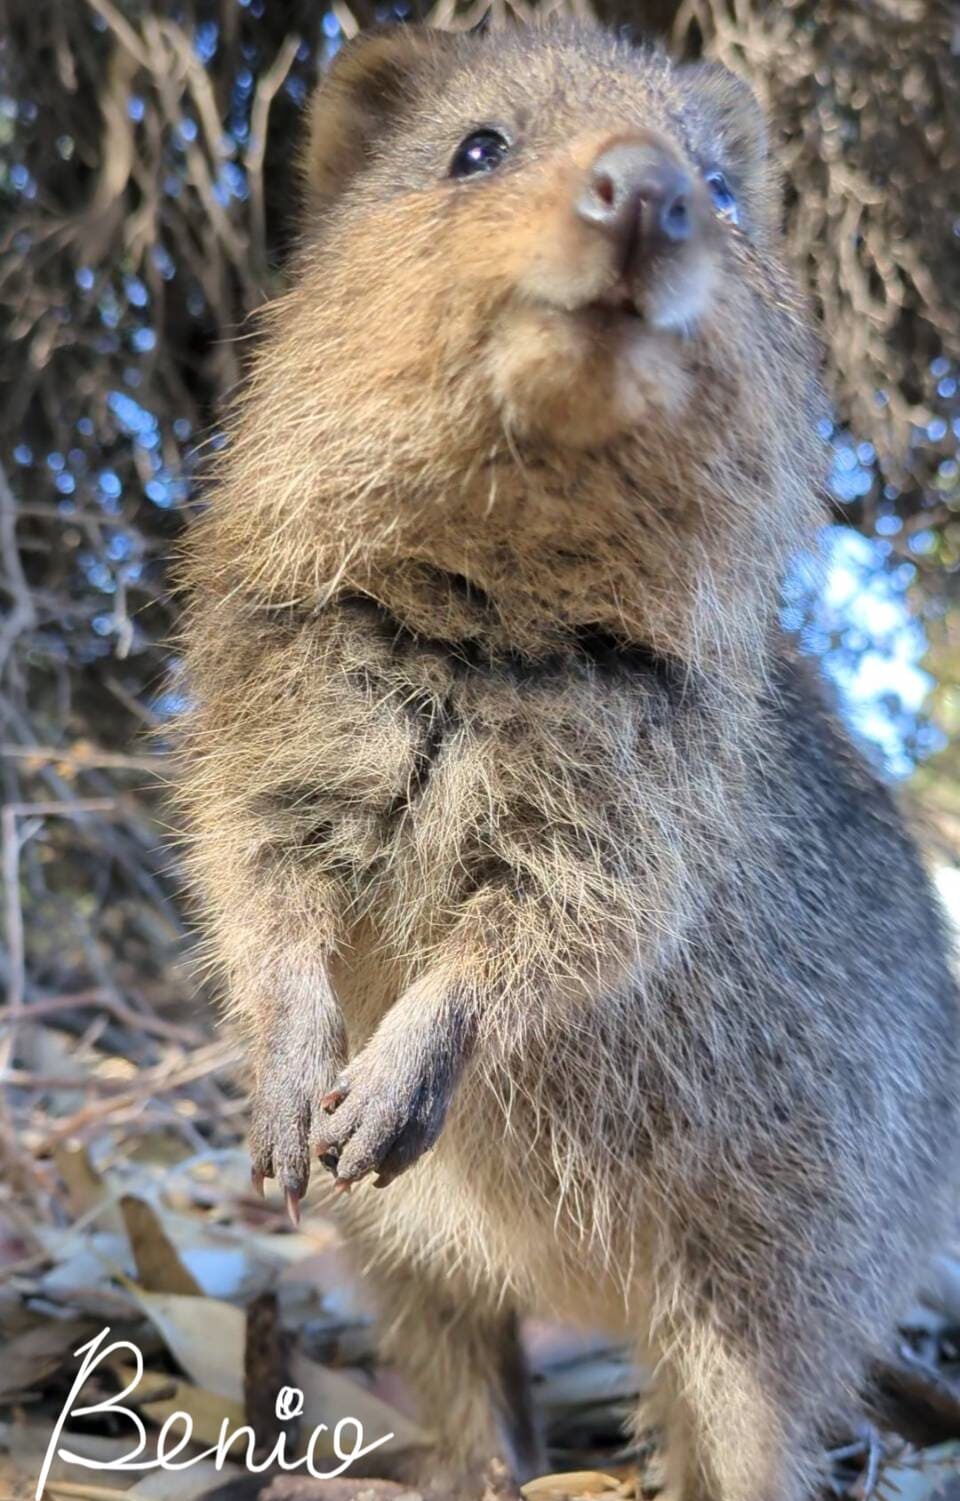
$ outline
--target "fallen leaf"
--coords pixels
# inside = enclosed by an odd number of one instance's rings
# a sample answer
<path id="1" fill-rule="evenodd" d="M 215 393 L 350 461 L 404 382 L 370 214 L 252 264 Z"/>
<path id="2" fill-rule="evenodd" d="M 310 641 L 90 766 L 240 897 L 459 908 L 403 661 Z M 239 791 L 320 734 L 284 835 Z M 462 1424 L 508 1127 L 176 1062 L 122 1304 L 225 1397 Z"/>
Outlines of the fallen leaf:
<path id="1" fill-rule="evenodd" d="M 191 1418 L 193 1441 L 204 1448 L 219 1442 L 223 1421 L 228 1422 L 231 1431 L 241 1428 L 245 1421 L 243 1405 L 171 1376 L 145 1372 L 136 1389 L 125 1401 L 138 1408 L 152 1422 L 159 1425 L 175 1413 L 184 1412 Z M 136 1368 L 119 1363 L 111 1366 L 124 1386 L 134 1379 Z M 238 1442 L 237 1453 L 245 1453 Z"/>
<path id="2" fill-rule="evenodd" d="M 120 1236 L 124 1234 L 123 1220 L 110 1187 L 93 1167 L 84 1147 L 59 1143 L 53 1153 L 53 1161 L 66 1188 L 69 1202 L 74 1218 L 78 1220 L 98 1209 L 97 1222 L 100 1229 Z"/>
<path id="3" fill-rule="evenodd" d="M 397 1410 L 354 1381 L 297 1353 L 292 1356 L 290 1364 L 290 1383 L 304 1393 L 304 1409 L 301 1421 L 301 1434 L 309 1437 L 311 1430 L 325 1423 L 331 1431 L 343 1418 L 353 1418 L 362 1425 L 365 1446 L 388 1433 L 394 1436 L 376 1452 L 391 1453 L 430 1446 L 432 1436 Z M 317 1454 L 326 1457 L 334 1454 L 331 1433 L 322 1435 L 314 1449 Z"/>
<path id="4" fill-rule="evenodd" d="M 40 1385 L 66 1362 L 67 1358 L 95 1332 L 95 1327 L 86 1321 L 74 1320 L 49 1320 L 9 1340 L 3 1350 L 0 1378 L 0 1401 L 9 1401 L 12 1397 L 29 1392 Z"/>
<path id="5" fill-rule="evenodd" d="M 116 1288 L 92 1287 L 86 1282 L 77 1282 L 62 1276 L 53 1283 L 42 1278 L 38 1282 L 35 1296 L 69 1310 L 73 1315 L 89 1317 L 101 1326 L 111 1326 L 134 1321 L 139 1317 L 139 1310 L 135 1301 Z"/>
<path id="6" fill-rule="evenodd" d="M 119 1232 L 99 1229 L 100 1219 L 117 1208 L 114 1204 L 105 1204 L 95 1212 L 97 1228 L 93 1230 L 89 1222 L 81 1227 L 60 1228 L 43 1225 L 37 1227 L 36 1233 L 49 1259 L 58 1266 L 74 1258 L 83 1256 L 89 1258 L 90 1275 L 100 1282 L 109 1282 L 118 1272 L 133 1276 L 135 1267 L 126 1232 L 121 1219 Z"/>
<path id="7" fill-rule="evenodd" d="M 245 1319 L 244 1311 L 221 1300 L 181 1294 L 153 1293 L 127 1280 L 126 1285 L 180 1366 L 197 1386 L 239 1404 L 243 1403 L 243 1375 Z"/>
<path id="8" fill-rule="evenodd" d="M 18 1472 L 31 1478 L 33 1493 L 52 1435 L 52 1425 L 48 1417 L 42 1421 L 33 1420 L 0 1425 L 0 1440 L 9 1453 Z M 96 1487 L 118 1494 L 131 1484 L 131 1471 L 92 1471 L 80 1466 L 72 1465 L 55 1455 L 50 1466 L 45 1497 L 53 1497 L 55 1488 L 62 1485 Z M 58 1452 L 64 1449 L 100 1464 L 124 1458 L 136 1444 L 136 1435 L 131 1429 L 121 1437 L 104 1437 L 65 1429 L 59 1437 Z"/>
<path id="9" fill-rule="evenodd" d="M 141 1287 L 151 1292 L 198 1296 L 203 1290 L 182 1263 L 157 1214 L 145 1200 L 126 1194 L 119 1202 L 134 1258 Z"/>
<path id="10" fill-rule="evenodd" d="M 623 1495 L 622 1485 L 615 1477 L 601 1472 L 580 1471 L 555 1474 L 538 1478 L 521 1486 L 521 1492 L 526 1501 L 546 1501 L 550 1498 L 575 1498 L 613 1493 Z"/>
<path id="11" fill-rule="evenodd" d="M 211 1460 L 199 1462 L 188 1470 L 178 1472 L 158 1471 L 148 1474 L 126 1493 L 128 1501 L 194 1501 L 227 1484 L 232 1480 L 246 1480 L 246 1473 L 237 1466 L 224 1465 L 219 1471 Z"/>
<path id="12" fill-rule="evenodd" d="M 139 1311 L 135 1301 L 115 1284 L 117 1265 L 115 1255 L 102 1253 L 100 1248 L 106 1244 L 108 1253 L 115 1252 L 119 1244 L 116 1237 L 102 1237 L 95 1233 L 90 1236 L 85 1246 L 78 1235 L 62 1242 L 61 1257 L 55 1265 L 38 1276 L 36 1283 L 36 1296 L 57 1303 L 69 1305 L 79 1313 L 87 1313 L 102 1324 L 127 1321 L 138 1317 Z M 124 1258 L 128 1254 L 124 1243 Z"/>

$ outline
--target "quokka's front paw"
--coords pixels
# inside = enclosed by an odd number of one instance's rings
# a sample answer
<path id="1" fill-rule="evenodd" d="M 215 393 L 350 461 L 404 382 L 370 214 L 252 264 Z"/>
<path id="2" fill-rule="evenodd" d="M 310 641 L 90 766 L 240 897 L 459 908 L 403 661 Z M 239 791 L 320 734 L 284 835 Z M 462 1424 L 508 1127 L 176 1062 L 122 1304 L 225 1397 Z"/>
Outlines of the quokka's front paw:
<path id="1" fill-rule="evenodd" d="M 320 1102 L 327 1116 L 317 1131 L 323 1139 L 318 1146 L 319 1160 L 333 1173 L 338 1189 L 348 1192 L 353 1183 L 375 1171 L 375 1186 L 384 1187 L 419 1159 L 436 1142 L 443 1125 L 451 1091 L 449 1069 L 422 1057 L 406 1062 L 393 1056 L 381 1056 L 374 1045 L 362 1051 L 340 1075 L 334 1087 Z"/>
<path id="2" fill-rule="evenodd" d="M 251 1108 L 250 1143 L 252 1183 L 261 1194 L 265 1178 L 275 1178 L 284 1193 L 288 1212 L 293 1224 L 299 1223 L 299 1205 L 309 1183 L 312 1153 L 325 1130 L 326 1119 L 320 1108 L 320 1100 L 336 1077 L 344 1056 L 340 1049 L 328 1059 L 315 1047 L 298 1049 L 283 1045 L 258 1058 Z"/>
<path id="3" fill-rule="evenodd" d="M 310 1153 L 314 1103 L 299 1083 L 284 1082 L 281 1075 L 269 1071 L 260 1080 L 251 1103 L 251 1120 L 249 1137 L 252 1182 L 257 1191 L 263 1193 L 264 1179 L 275 1178 L 284 1193 L 290 1218 L 296 1224 L 299 1220 L 299 1203 L 306 1191 L 310 1175 Z"/>

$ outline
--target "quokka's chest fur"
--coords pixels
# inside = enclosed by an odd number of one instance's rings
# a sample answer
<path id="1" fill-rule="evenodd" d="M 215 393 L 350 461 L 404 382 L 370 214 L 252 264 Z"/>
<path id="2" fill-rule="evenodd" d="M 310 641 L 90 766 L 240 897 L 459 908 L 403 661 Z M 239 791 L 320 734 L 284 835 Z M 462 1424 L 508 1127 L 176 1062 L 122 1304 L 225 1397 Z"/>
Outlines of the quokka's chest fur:
<path id="1" fill-rule="evenodd" d="M 543 934 L 548 966 L 551 926 L 590 925 L 590 912 L 620 917 L 626 951 L 639 917 L 662 912 L 665 944 L 680 938 L 676 927 L 695 906 L 697 885 L 729 834 L 737 783 L 710 713 L 677 664 L 642 650 L 626 650 L 602 632 L 582 629 L 559 651 L 537 660 L 492 652 L 477 640 L 436 640 L 408 631 L 382 607 L 352 597 L 309 619 L 275 623 L 258 638 L 256 731 L 242 738 L 250 763 L 245 794 L 258 809 L 266 852 L 335 878 L 347 893 L 352 926 L 372 912 L 386 950 L 414 959 L 438 939 L 466 906 L 495 893 L 530 912 L 531 943 Z"/>

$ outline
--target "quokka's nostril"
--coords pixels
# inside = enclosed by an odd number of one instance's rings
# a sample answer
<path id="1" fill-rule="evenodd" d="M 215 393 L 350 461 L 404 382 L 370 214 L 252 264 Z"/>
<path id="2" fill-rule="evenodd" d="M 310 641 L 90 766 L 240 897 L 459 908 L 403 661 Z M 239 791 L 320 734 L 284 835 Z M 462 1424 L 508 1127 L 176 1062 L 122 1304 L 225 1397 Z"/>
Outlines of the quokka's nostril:
<path id="1" fill-rule="evenodd" d="M 611 207 L 615 204 L 616 193 L 616 187 L 612 178 L 607 174 L 602 172 L 594 174 L 593 183 L 593 191 L 604 206 Z"/>
<path id="2" fill-rule="evenodd" d="M 576 201 L 576 210 L 581 217 L 607 232 L 616 233 L 620 219 L 629 212 L 629 195 L 625 195 L 617 173 L 600 165 L 590 172 Z"/>
<path id="3" fill-rule="evenodd" d="M 661 216 L 661 226 L 666 237 L 673 241 L 684 241 L 690 234 L 691 224 L 688 199 L 682 192 L 665 203 Z"/>

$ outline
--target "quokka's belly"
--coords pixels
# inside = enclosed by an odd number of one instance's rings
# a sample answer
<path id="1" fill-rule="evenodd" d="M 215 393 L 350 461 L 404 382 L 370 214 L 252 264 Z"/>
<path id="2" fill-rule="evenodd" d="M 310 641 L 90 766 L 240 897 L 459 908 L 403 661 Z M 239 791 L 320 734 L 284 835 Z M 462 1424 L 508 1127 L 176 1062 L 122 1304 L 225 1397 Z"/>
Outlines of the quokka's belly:
<path id="1" fill-rule="evenodd" d="M 348 1241 L 353 1231 L 361 1237 L 362 1263 L 374 1253 L 377 1261 L 399 1269 L 412 1262 L 422 1271 L 432 1271 L 455 1299 L 468 1291 L 483 1298 L 512 1301 L 526 1314 L 620 1334 L 643 1326 L 636 1311 L 650 1301 L 636 1249 L 624 1248 L 621 1236 L 606 1242 L 599 1231 L 574 1234 L 545 1210 L 534 1212 L 510 1191 L 495 1192 L 481 1180 L 465 1181 L 441 1142 L 427 1158 L 383 1191 L 360 1187 L 342 1207 Z"/>
<path id="2" fill-rule="evenodd" d="M 453 1291 L 470 1287 L 496 1300 L 506 1295 L 528 1313 L 619 1334 L 642 1327 L 642 1309 L 649 1302 L 648 1237 L 641 1208 L 644 1197 L 638 1174 L 628 1183 L 597 1172 L 599 1157 L 587 1140 L 571 1142 L 569 1120 L 557 1131 L 532 1104 L 498 1088 L 495 1080 L 472 1078 L 454 1104 L 438 1143 L 422 1160 L 380 1192 L 363 1183 L 336 1206 L 345 1214 L 346 1228 L 360 1232 L 365 1256 L 376 1246 L 376 1260 L 399 1266 L 410 1261 L 433 1270 Z"/>

